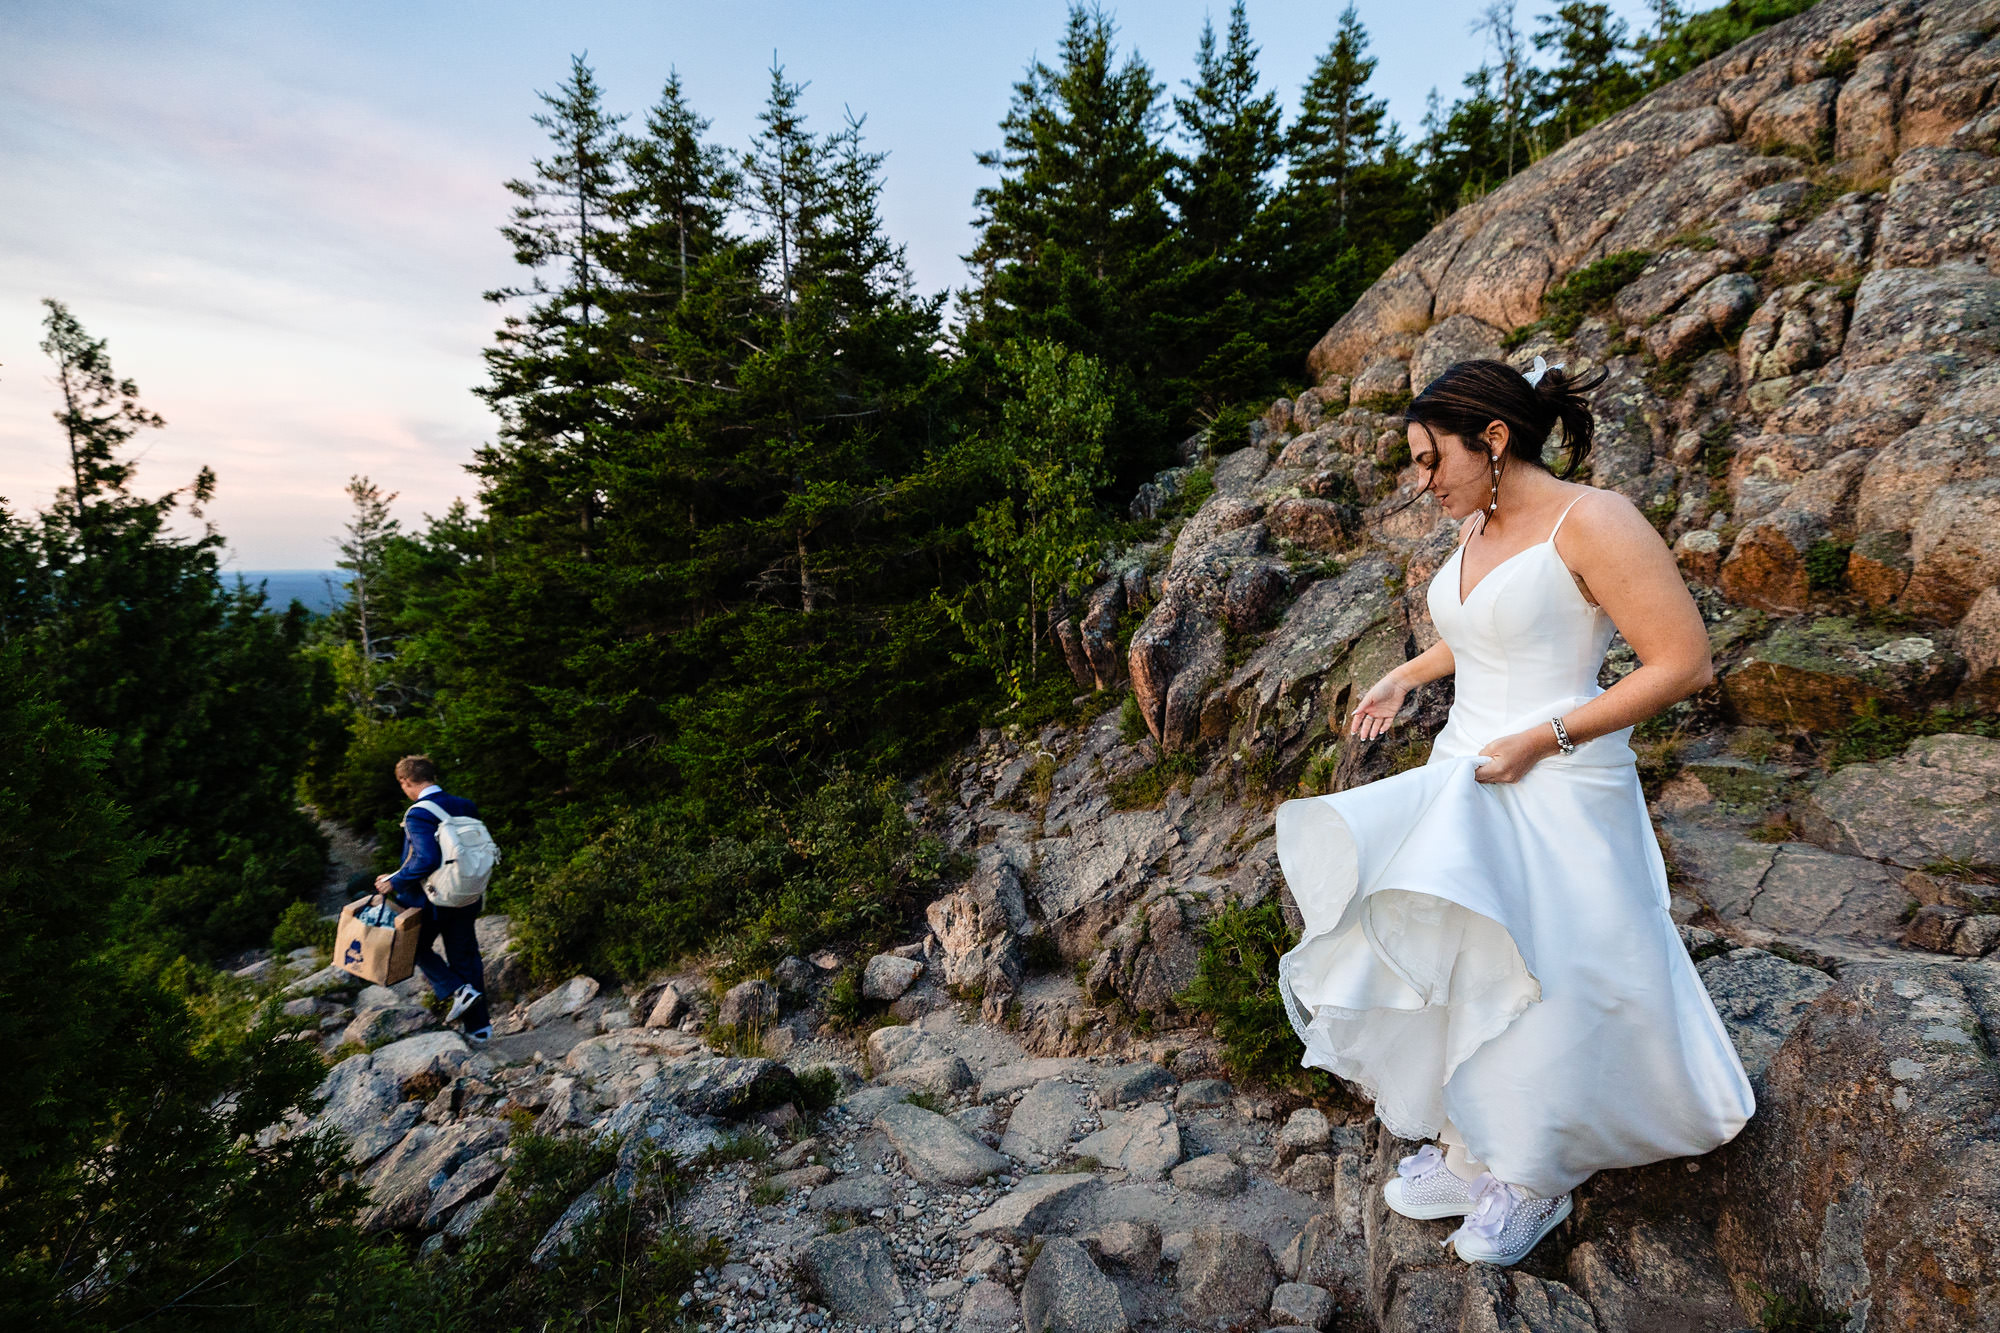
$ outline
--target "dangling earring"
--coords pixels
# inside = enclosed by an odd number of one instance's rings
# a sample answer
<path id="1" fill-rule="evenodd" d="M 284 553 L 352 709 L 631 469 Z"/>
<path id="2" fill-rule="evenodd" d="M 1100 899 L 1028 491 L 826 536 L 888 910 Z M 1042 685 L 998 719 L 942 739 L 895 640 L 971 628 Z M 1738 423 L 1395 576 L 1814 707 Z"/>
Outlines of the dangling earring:
<path id="1" fill-rule="evenodd" d="M 1500 477 L 1500 467 L 1497 455 L 1490 455 L 1492 470 L 1492 484 L 1491 497 L 1487 510 L 1489 518 L 1497 513 L 1498 488 Z"/>

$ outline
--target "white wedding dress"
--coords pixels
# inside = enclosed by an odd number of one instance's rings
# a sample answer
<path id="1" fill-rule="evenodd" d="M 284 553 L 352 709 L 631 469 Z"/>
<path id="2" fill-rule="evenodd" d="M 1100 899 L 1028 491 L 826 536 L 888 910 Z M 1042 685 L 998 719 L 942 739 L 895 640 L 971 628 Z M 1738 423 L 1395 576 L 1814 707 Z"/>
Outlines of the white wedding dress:
<path id="1" fill-rule="evenodd" d="M 1755 1109 L 1747 1076 L 1669 915 L 1669 886 L 1624 728 L 1539 761 L 1516 784 L 1476 782 L 1481 746 L 1560 715 L 1602 692 L 1596 679 L 1614 629 L 1608 613 L 1586 601 L 1554 548 L 1561 517 L 1547 539 L 1502 561 L 1459 601 L 1462 544 L 1428 585 L 1427 608 L 1456 661 L 1456 699 L 1425 765 L 1339 794 L 1283 802 L 1276 815 L 1276 854 L 1305 924 L 1301 940 L 1280 961 L 1278 987 L 1305 1050 L 1301 1065 L 1323 1067 L 1371 1092 L 1381 1121 L 1400 1138 L 1429 1140 L 1450 1126 L 1497 1178 L 1547 1197 L 1565 1192 L 1597 1171 L 1704 1153 L 1733 1138 Z"/>

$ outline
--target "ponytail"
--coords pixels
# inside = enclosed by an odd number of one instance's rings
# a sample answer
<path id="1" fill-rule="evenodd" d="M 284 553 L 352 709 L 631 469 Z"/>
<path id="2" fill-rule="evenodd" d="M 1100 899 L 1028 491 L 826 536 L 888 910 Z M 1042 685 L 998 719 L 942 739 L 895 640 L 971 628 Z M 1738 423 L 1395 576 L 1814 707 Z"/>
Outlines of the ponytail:
<path id="1" fill-rule="evenodd" d="M 1505 362 L 1481 359 L 1455 363 L 1432 380 L 1404 411 L 1407 423 L 1423 425 L 1428 432 L 1453 434 L 1473 449 L 1489 424 L 1497 420 L 1509 426 L 1508 455 L 1515 460 L 1543 468 L 1543 446 L 1559 424 L 1566 455 L 1560 478 L 1567 480 L 1578 473 L 1594 442 L 1594 415 L 1585 396 L 1602 385 L 1609 373 L 1602 369 L 1580 379 L 1573 379 L 1560 367 L 1547 367 L 1536 384 Z"/>

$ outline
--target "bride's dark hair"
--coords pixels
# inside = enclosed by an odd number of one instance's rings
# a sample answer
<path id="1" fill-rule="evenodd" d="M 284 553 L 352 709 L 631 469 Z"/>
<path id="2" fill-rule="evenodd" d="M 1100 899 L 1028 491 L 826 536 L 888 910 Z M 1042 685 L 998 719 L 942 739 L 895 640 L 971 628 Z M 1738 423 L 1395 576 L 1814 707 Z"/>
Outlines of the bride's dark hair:
<path id="1" fill-rule="evenodd" d="M 1498 360 L 1479 359 L 1454 363 L 1430 382 L 1403 413 L 1407 423 L 1422 425 L 1433 440 L 1442 432 L 1456 436 L 1470 449 L 1483 449 L 1478 438 L 1493 420 L 1509 426 L 1508 456 L 1543 468 L 1542 448 L 1556 425 L 1561 424 L 1567 456 L 1560 478 L 1567 480 L 1576 473 L 1590 450 L 1594 435 L 1594 417 L 1584 395 L 1603 384 L 1606 370 L 1573 381 L 1561 368 L 1549 367 L 1536 385 L 1531 385 L 1522 372 Z"/>

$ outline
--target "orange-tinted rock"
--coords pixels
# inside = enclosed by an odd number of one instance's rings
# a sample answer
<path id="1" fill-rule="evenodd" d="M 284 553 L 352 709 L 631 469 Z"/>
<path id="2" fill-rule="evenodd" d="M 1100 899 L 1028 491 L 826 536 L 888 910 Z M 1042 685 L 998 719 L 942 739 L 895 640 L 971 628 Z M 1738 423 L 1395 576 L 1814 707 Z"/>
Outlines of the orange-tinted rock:
<path id="1" fill-rule="evenodd" d="M 1909 536 L 1907 532 L 1869 532 L 1856 539 L 1851 549 L 1846 570 L 1848 587 L 1873 607 L 1886 606 L 1902 593 L 1910 575 Z"/>
<path id="2" fill-rule="evenodd" d="M 1812 514 L 1789 508 L 1782 508 L 1747 525 L 1737 537 L 1719 571 L 1719 584 L 1724 594 L 1734 602 L 1782 614 L 1794 614 L 1804 610 L 1811 600 L 1805 556 L 1814 543 L 1827 538 L 1827 525 Z"/>
<path id="3" fill-rule="evenodd" d="M 1957 649 L 1966 662 L 1966 676 L 1960 687 L 1961 694 L 1977 704 L 1990 708 L 2000 706 L 2000 587 L 1988 587 L 1981 592 L 1957 627 L 1955 641 Z"/>

